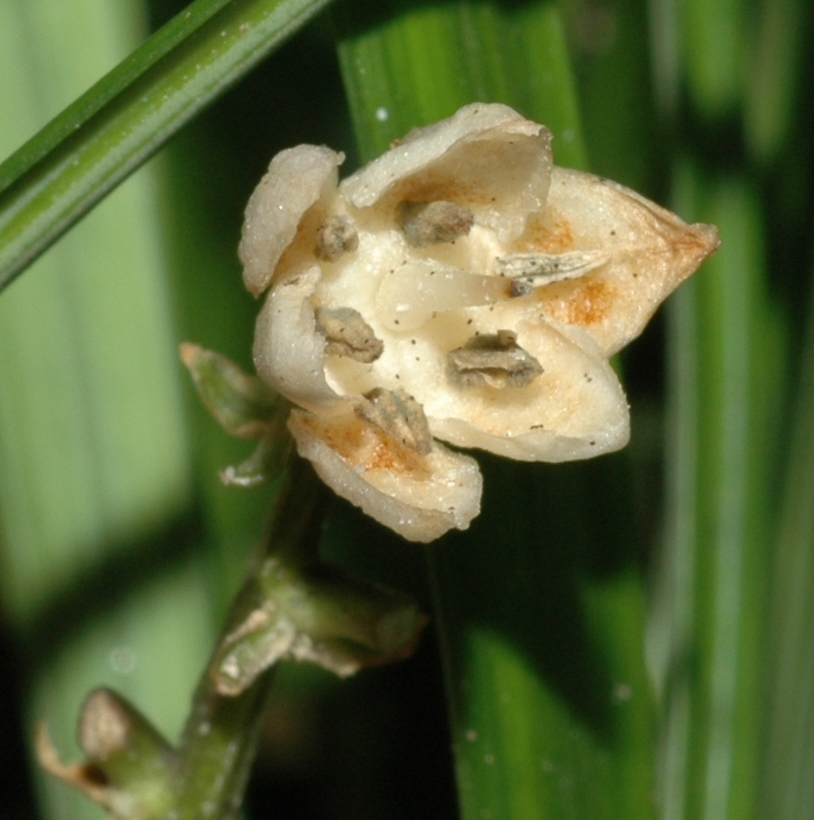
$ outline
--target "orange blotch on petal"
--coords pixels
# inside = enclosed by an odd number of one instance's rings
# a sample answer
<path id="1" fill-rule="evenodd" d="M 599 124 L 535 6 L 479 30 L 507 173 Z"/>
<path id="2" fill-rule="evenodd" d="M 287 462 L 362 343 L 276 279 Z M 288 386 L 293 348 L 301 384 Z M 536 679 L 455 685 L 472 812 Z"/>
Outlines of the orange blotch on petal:
<path id="1" fill-rule="evenodd" d="M 614 300 L 617 296 L 616 288 L 606 282 L 596 279 L 587 277 L 581 280 L 551 287 L 547 293 L 542 290 L 540 294 L 546 303 L 546 312 L 553 318 L 566 324 L 577 325 L 585 327 L 598 324 L 605 321 L 612 309 Z M 554 287 L 559 289 L 562 295 L 555 294 Z"/>
<path id="2" fill-rule="evenodd" d="M 428 472 L 419 454 L 405 447 L 371 424 L 355 416 L 348 416 L 343 419 L 329 418 L 324 424 L 322 417 L 303 415 L 299 416 L 301 425 L 320 438 L 350 466 L 365 470 L 384 470 L 396 473 L 410 474 L 413 480 L 428 476 Z"/>
<path id="3" fill-rule="evenodd" d="M 571 224 L 567 218 L 549 212 L 544 219 L 530 219 L 526 231 L 519 239 L 514 250 L 521 253 L 563 253 L 574 249 L 574 237 Z"/>

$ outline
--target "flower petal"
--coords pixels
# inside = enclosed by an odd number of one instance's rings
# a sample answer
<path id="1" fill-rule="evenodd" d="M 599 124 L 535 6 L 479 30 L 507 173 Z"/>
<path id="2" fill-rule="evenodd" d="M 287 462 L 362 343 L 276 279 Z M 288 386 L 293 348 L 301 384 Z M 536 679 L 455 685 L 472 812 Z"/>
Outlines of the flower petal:
<path id="1" fill-rule="evenodd" d="M 588 458 L 624 447 L 629 438 L 629 413 L 623 389 L 609 364 L 593 347 L 589 339 L 581 346 L 544 321 L 526 321 L 516 324 L 518 346 L 541 366 L 542 372 L 524 386 L 492 387 L 487 381 L 481 385 L 457 388 L 437 375 L 425 377 L 419 388 L 411 386 L 417 400 L 422 402 L 433 435 L 460 447 L 475 447 L 517 460 L 557 462 Z M 484 332 L 498 332 L 502 317 L 497 305 Z"/>
<path id="2" fill-rule="evenodd" d="M 544 126 L 531 122 L 504 105 L 476 103 L 463 108 L 451 117 L 429 126 L 414 130 L 387 152 L 341 183 L 339 192 L 357 209 L 376 205 L 389 210 L 405 201 L 447 201 L 473 210 L 477 223 L 493 228 L 502 239 L 515 238 L 524 230 L 528 214 L 541 208 L 545 201 L 552 164 L 550 144 L 552 135 Z"/>
<path id="3" fill-rule="evenodd" d="M 409 540 L 427 543 L 439 537 L 451 528 L 466 529 L 472 519 L 479 513 L 482 479 L 475 459 L 452 452 L 433 442 L 431 453 L 422 456 L 386 435 L 377 427 L 352 413 L 333 417 L 317 416 L 294 409 L 289 420 L 289 428 L 295 439 L 299 454 L 311 461 L 317 473 L 336 493 L 362 509 L 367 514 Z"/>
<path id="4" fill-rule="evenodd" d="M 609 261 L 581 277 L 539 288 L 537 292 L 543 314 L 567 326 L 579 326 L 592 337 L 606 356 L 610 356 L 639 335 L 659 304 L 719 246 L 717 231 L 713 226 L 701 224 L 688 225 L 675 215 L 625 187 L 589 174 L 554 167 L 545 214 L 520 240 L 520 250 L 559 254 L 576 251 L 603 252 L 609 255 Z"/>
<path id="5" fill-rule="evenodd" d="M 281 152 L 272 159 L 268 170 L 254 191 L 247 205 L 238 253 L 244 268 L 243 278 L 246 287 L 255 297 L 263 292 L 270 282 L 282 254 L 294 239 L 302 217 L 318 200 L 336 188 L 338 167 L 344 160 L 344 155 L 323 146 L 301 145 Z"/>
<path id="6" fill-rule="evenodd" d="M 324 371 L 326 338 L 317 331 L 314 311 L 309 301 L 321 276 L 320 267 L 314 266 L 296 275 L 289 274 L 272 288 L 257 319 L 253 353 L 256 370 L 262 379 L 290 400 L 304 407 L 322 412 L 336 412 L 346 408 L 347 404 L 326 382 Z"/>

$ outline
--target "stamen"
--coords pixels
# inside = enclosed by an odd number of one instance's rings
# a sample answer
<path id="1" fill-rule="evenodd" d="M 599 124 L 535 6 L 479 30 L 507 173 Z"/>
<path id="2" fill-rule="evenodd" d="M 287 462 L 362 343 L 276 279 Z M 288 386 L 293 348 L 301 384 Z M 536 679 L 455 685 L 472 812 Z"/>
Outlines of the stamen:
<path id="1" fill-rule="evenodd" d="M 467 235 L 474 223 L 474 216 L 471 210 L 452 202 L 441 200 L 430 202 L 418 202 L 404 201 L 399 205 L 398 220 L 409 244 L 415 247 L 452 242 L 461 236 Z"/>
<path id="2" fill-rule="evenodd" d="M 383 430 L 387 435 L 420 455 L 428 455 L 432 449 L 432 438 L 423 408 L 412 396 L 402 389 L 392 391 L 381 388 L 376 388 L 363 396 L 363 401 L 354 408 L 358 415 Z"/>
<path id="3" fill-rule="evenodd" d="M 357 310 L 347 307 L 330 308 L 320 307 L 315 310 L 316 329 L 326 338 L 327 342 L 325 350 L 326 354 L 351 358 L 359 362 L 368 363 L 376 361 L 382 354 L 384 346 L 382 341 L 376 337 L 375 333 Z"/>
<path id="4" fill-rule="evenodd" d="M 509 330 L 500 330 L 495 334 L 476 334 L 461 347 L 449 352 L 447 356 L 447 371 L 450 381 L 457 386 L 467 388 L 485 384 L 493 388 L 522 387 L 529 385 L 535 378 L 543 372 L 543 368 L 535 358 L 517 344 L 517 334 Z"/>
<path id="5" fill-rule="evenodd" d="M 525 283 L 536 287 L 580 277 L 606 263 L 610 257 L 606 251 L 572 251 L 559 254 L 533 253 L 520 253 L 494 258 L 494 270 L 500 276 L 520 280 Z"/>
<path id="6" fill-rule="evenodd" d="M 335 261 L 346 252 L 354 251 L 358 246 L 358 234 L 352 219 L 346 215 L 339 214 L 328 217 L 319 227 L 316 233 L 316 244 L 315 253 L 318 258 L 331 262 Z"/>

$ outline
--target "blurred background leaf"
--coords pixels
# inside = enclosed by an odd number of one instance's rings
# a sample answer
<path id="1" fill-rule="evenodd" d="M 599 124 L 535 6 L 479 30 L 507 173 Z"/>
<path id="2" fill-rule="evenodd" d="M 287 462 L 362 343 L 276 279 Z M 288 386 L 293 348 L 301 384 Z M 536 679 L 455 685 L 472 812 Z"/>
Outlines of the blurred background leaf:
<path id="1" fill-rule="evenodd" d="M 130 180 L 0 300 L 0 519 L 2 523 L 2 592 L 4 612 L 26 667 L 18 679 L 25 693 L 24 723 L 29 741 L 34 720 L 46 719 L 60 748 L 71 752 L 78 705 L 94 683 L 114 685 L 147 710 L 163 730 L 174 735 L 182 723 L 195 668 L 205 659 L 213 632 L 200 563 L 193 550 L 199 538 L 192 516 L 191 469 L 174 350 L 174 335 L 162 243 L 155 168 Z M 112 4 L 96 0 L 68 5 L 44 2 L 3 4 L 2 145 L 8 152 L 126 54 L 143 38 L 147 24 L 141 4 Z M 98 817 L 101 813 L 57 784 L 37 776 L 39 801 L 43 817 Z"/>
<path id="2" fill-rule="evenodd" d="M 186 122 L 231 85 L 316 12 L 328 0 L 195 0 L 190 7 L 170 21 L 3 163 L 0 169 L 0 287 L 4 286 L 107 193 L 161 147 Z"/>

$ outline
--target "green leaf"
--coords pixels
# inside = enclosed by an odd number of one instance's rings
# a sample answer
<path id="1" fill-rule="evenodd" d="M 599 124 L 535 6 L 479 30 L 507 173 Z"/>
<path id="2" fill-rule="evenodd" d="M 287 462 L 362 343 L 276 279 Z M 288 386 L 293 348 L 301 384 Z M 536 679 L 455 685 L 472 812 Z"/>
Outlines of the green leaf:
<path id="1" fill-rule="evenodd" d="M 196 0 L 183 14 L 176 17 L 142 45 L 43 128 L 35 137 L 20 148 L 0 166 L 0 193 L 4 192 L 29 170 L 140 77 L 175 48 L 181 44 L 231 0 Z"/>
<path id="2" fill-rule="evenodd" d="M 657 9 L 650 9 L 646 0 L 621 0 L 600 6 L 578 0 L 565 3 L 565 24 L 578 66 L 578 82 L 585 136 L 592 171 L 649 196 L 652 191 L 653 159 L 660 146 L 656 139 L 651 90 L 651 58 L 648 52 L 648 16 Z M 664 60 L 666 49 L 659 47 L 655 59 Z M 650 6 L 658 7 L 654 0 Z"/>
<path id="3" fill-rule="evenodd" d="M 623 459 L 605 459 L 598 465 L 518 465 L 482 456 L 485 479 L 484 510 L 466 535 L 453 535 L 428 548 L 435 593 L 435 619 L 440 633 L 451 715 L 461 811 L 465 820 L 487 817 L 526 819 L 532 817 L 648 818 L 652 816 L 651 701 L 643 663 L 644 604 L 625 502 L 614 507 L 605 530 L 599 508 L 588 510 L 582 499 L 595 495 L 616 498 L 611 489 L 630 480 Z M 555 160 L 565 164 L 585 164 L 574 87 L 556 7 L 547 3 L 504 4 L 459 2 L 431 5 L 392 2 L 364 25 L 356 3 L 343 3 L 335 12 L 341 39 L 339 53 L 362 159 L 369 159 L 409 129 L 451 114 L 461 105 L 478 100 L 507 102 L 553 129 Z"/>
<path id="4" fill-rule="evenodd" d="M 788 462 L 784 479 L 775 553 L 772 565 L 772 596 L 768 635 L 768 733 L 762 783 L 761 817 L 788 820 L 811 816 L 814 811 L 814 796 L 811 785 L 814 781 L 814 715 L 809 707 L 814 689 L 814 644 L 811 639 L 811 625 L 814 621 L 814 464 L 814 298 L 814 290 L 809 295 L 808 326 L 803 345 L 799 374 L 794 391 L 796 402 L 791 429 Z"/>
<path id="5" fill-rule="evenodd" d="M 746 37 L 748 20 L 745 0 L 722 0 L 712 3 L 701 0 L 688 0 L 680 6 L 679 19 L 683 57 L 682 63 L 691 98 L 699 113 L 710 119 L 719 119 L 736 114 L 742 103 L 745 89 L 744 71 L 749 55 Z"/>
<path id="6" fill-rule="evenodd" d="M 744 130 L 748 144 L 755 158 L 762 163 L 771 162 L 788 143 L 795 121 L 795 115 L 800 103 L 798 96 L 801 89 L 803 56 L 812 17 L 810 3 L 805 0 L 765 0 L 759 6 L 758 23 L 754 31 L 754 53 L 747 78 L 747 87 Z"/>
<path id="7" fill-rule="evenodd" d="M 156 213 L 157 183 L 155 166 L 122 186 L 0 299 L 0 593 L 4 623 L 19 648 L 23 739 L 33 739 L 33 723 L 45 719 L 60 751 L 73 747 L 78 707 L 92 686 L 113 685 L 146 711 L 165 735 L 172 736 L 181 726 L 196 672 L 207 656 L 212 633 L 201 568 L 199 531 L 195 524 L 187 438 L 163 257 L 161 227 Z M 145 34 L 138 5 L 77 0 L 69 4 L 17 1 L 1 4 L 0 141 L 3 150 L 19 141 L 21 132 L 46 119 L 96 76 L 123 57 Z M 32 772 L 42 817 L 100 818 L 101 812 L 61 785 Z"/>
<path id="8" fill-rule="evenodd" d="M 765 700 L 761 682 L 766 670 L 766 632 L 773 523 L 772 493 L 783 403 L 786 332 L 766 292 L 763 225 L 756 193 L 743 178 L 708 179 L 686 166 L 680 175 L 677 200 L 682 214 L 718 224 L 723 247 L 675 298 L 670 313 L 671 376 L 667 458 L 668 496 L 667 540 L 650 639 L 660 656 L 652 662 L 658 673 L 663 725 L 662 814 L 666 818 L 703 816 L 744 820 L 756 816 Z"/>
<path id="9" fill-rule="evenodd" d="M 0 289 L 5 285 L 117 184 L 140 165 L 209 102 L 215 98 L 326 4 L 327 0 L 199 0 L 147 42 L 11 158 L 0 169 Z"/>
<path id="10" fill-rule="evenodd" d="M 390 143 L 414 127 L 449 116 L 468 101 L 504 102 L 548 125 L 554 135 L 555 162 L 572 167 L 585 167 L 585 157 L 574 84 L 570 71 L 559 70 L 569 62 L 558 11 L 552 3 L 525 3 L 510 12 L 502 12 L 500 4 L 465 2 L 424 6 L 414 3 L 391 2 L 379 5 L 372 22 L 364 26 L 366 4 L 348 1 L 337 6 L 334 16 L 340 35 L 339 56 L 361 158 L 366 161 L 385 151 Z"/>

